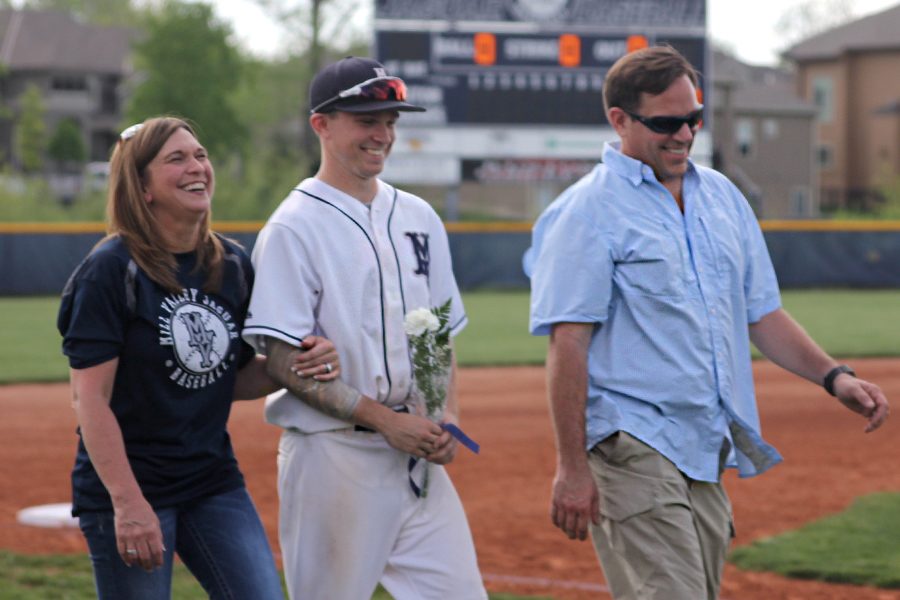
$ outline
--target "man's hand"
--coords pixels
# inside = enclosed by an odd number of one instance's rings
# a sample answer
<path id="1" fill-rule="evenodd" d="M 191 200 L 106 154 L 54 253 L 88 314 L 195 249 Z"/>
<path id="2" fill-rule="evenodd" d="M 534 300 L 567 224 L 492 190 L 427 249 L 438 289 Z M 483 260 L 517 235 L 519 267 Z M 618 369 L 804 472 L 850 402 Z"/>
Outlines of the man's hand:
<path id="1" fill-rule="evenodd" d="M 559 528 L 571 539 L 586 540 L 590 523 L 599 524 L 599 495 L 589 469 L 586 465 L 575 472 L 568 472 L 559 468 L 554 479 L 551 506 L 551 518 L 554 525 Z"/>
<path id="2" fill-rule="evenodd" d="M 387 418 L 383 419 L 375 428 L 384 436 L 389 445 L 399 451 L 421 458 L 427 458 L 430 453 L 434 452 L 439 439 L 445 433 L 440 426 L 421 416 L 405 413 L 400 413 L 387 408 L 383 413 Z"/>
<path id="3" fill-rule="evenodd" d="M 865 429 L 866 433 L 872 432 L 884 423 L 890 412 L 888 401 L 879 386 L 865 380 L 856 378 L 848 374 L 841 374 L 834 380 L 833 387 L 835 395 L 842 404 L 851 410 L 868 418 L 868 423 Z"/>
<path id="4" fill-rule="evenodd" d="M 587 354 L 594 327 L 592 323 L 558 323 L 552 328 L 547 358 L 548 389 L 557 447 L 557 469 L 553 484 L 550 513 L 553 524 L 564 532 L 571 539 L 586 540 L 589 523 L 599 524 L 599 495 L 592 477 L 585 448 L 585 411 L 588 383 Z"/>
<path id="5" fill-rule="evenodd" d="M 433 445 L 434 449 L 425 456 L 426 460 L 435 464 L 444 465 L 448 464 L 454 460 L 458 446 L 458 440 L 445 430 L 442 430 L 440 435 Z"/>

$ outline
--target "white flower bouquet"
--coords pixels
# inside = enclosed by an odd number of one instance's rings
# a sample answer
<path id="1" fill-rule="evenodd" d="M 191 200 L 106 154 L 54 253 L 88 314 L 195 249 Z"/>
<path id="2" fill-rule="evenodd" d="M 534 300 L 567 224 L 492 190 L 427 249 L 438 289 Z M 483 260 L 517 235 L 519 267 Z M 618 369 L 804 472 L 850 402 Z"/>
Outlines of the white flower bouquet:
<path id="1" fill-rule="evenodd" d="M 403 323 L 411 349 L 414 381 L 427 418 L 437 423 L 441 422 L 446 404 L 452 358 L 450 343 L 449 319 L 451 300 L 448 299 L 443 305 L 435 309 L 419 308 L 408 312 Z M 422 497 L 426 497 L 428 492 L 429 474 L 428 464 L 411 458 L 410 467 L 410 475 L 414 490 Z M 421 486 L 417 486 L 413 481 L 413 472 L 419 462 L 424 471 Z"/>
<path id="2" fill-rule="evenodd" d="M 452 355 L 449 320 L 451 300 L 447 300 L 442 306 L 434 309 L 421 308 L 410 311 L 405 317 L 404 326 L 411 349 L 414 381 L 426 417 L 440 425 L 463 445 L 477 455 L 480 448 L 479 444 L 465 434 L 456 424 L 443 421 L 451 373 Z M 410 480 L 416 493 L 422 497 L 427 496 L 429 474 L 427 462 L 410 458 Z M 421 488 L 415 485 L 413 473 L 417 465 L 422 463 L 424 471 Z"/>
<path id="3" fill-rule="evenodd" d="M 420 308 L 410 311 L 405 317 L 404 326 L 411 348 L 414 380 L 428 418 L 435 422 L 441 421 L 446 403 L 452 357 L 450 338 L 449 318 L 451 301 L 447 300 L 442 306 L 434 309 Z"/>

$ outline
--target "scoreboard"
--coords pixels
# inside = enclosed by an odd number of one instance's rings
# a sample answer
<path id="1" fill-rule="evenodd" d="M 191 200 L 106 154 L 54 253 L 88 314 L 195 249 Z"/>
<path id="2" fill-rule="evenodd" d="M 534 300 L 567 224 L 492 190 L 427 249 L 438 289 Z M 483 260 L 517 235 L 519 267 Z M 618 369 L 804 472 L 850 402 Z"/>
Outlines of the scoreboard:
<path id="1" fill-rule="evenodd" d="M 410 101 L 424 105 L 429 111 L 404 120 L 414 124 L 605 125 L 602 103 L 602 85 L 607 70 L 619 57 L 636 48 L 667 43 L 681 52 L 702 73 L 706 67 L 705 0 L 417 0 L 377 0 L 376 5 L 375 56 L 387 67 L 388 71 L 403 78 L 410 87 Z"/>
<path id="2" fill-rule="evenodd" d="M 702 76 L 707 67 L 706 0 L 375 0 L 375 29 L 373 55 L 394 75 L 402 77 L 408 85 L 410 102 L 426 107 L 428 111 L 403 113 L 391 157 L 383 174 L 390 182 L 456 186 L 464 180 L 495 184 L 523 182 L 549 198 L 550 188 L 586 170 L 600 158 L 604 142 L 617 140 L 614 130 L 605 122 L 602 99 L 603 81 L 613 63 L 632 49 L 666 43 L 680 51 L 701 74 L 700 91 L 705 98 L 707 82 Z M 711 157 L 711 138 L 708 125 L 697 134 L 692 155 L 701 164 L 708 164 Z"/>

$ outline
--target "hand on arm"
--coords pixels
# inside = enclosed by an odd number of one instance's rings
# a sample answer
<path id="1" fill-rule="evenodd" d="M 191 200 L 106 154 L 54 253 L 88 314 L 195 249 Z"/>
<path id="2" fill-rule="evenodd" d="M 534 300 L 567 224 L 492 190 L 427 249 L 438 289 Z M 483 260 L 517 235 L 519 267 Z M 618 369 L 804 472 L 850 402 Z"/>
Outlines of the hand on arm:
<path id="1" fill-rule="evenodd" d="M 794 319 L 784 309 L 777 309 L 749 326 L 750 338 L 762 354 L 781 367 L 821 386 L 825 375 L 839 363 L 826 354 Z M 870 382 L 842 373 L 834 381 L 835 395 L 843 405 L 867 418 L 866 432 L 871 432 L 881 426 L 889 414 L 888 401 L 878 386 Z"/>
<path id="2" fill-rule="evenodd" d="M 296 354 L 296 358 L 291 371 L 299 377 L 311 377 L 318 381 L 331 381 L 337 379 L 340 374 L 340 361 L 338 353 L 333 343 L 328 339 L 317 336 L 307 336 L 301 343 L 300 347 L 303 351 Z"/>
<path id="3" fill-rule="evenodd" d="M 320 411 L 333 417 L 361 425 L 380 432 L 391 446 L 400 451 L 424 458 L 444 431 L 439 426 L 420 416 L 396 412 L 380 403 L 363 395 L 339 379 L 327 381 L 314 378 L 302 378 L 295 374 L 292 369 L 298 349 L 278 339 L 267 338 L 268 359 L 265 367 L 269 375 L 303 401 Z"/>
<path id="4" fill-rule="evenodd" d="M 300 346 L 303 351 L 298 351 L 293 354 L 294 361 L 289 371 L 300 378 L 310 377 L 318 381 L 330 381 L 340 377 L 340 363 L 339 356 L 332 342 L 326 338 L 315 336 L 306 336 Z M 267 369 L 265 356 L 257 355 L 237 373 L 233 398 L 237 400 L 255 400 L 285 387 L 270 376 Z"/>
<path id="5" fill-rule="evenodd" d="M 585 413 L 588 381 L 587 360 L 588 349 L 594 324 L 576 323 L 559 323 L 552 328 L 547 359 L 548 390 L 557 448 L 557 468 L 553 483 L 551 517 L 554 525 L 562 530 L 571 539 L 586 540 L 589 523 L 599 524 L 599 495 L 587 461 L 585 433 Z"/>
<path id="6" fill-rule="evenodd" d="M 118 358 L 84 369 L 71 369 L 70 373 L 73 405 L 86 449 L 94 467 L 112 499 L 115 521 L 115 529 L 118 551 L 123 561 L 130 566 L 137 565 L 149 571 L 162 565 L 164 548 L 162 534 L 157 516 L 141 491 L 128 461 L 120 427 L 110 407 L 112 389 L 118 364 Z"/>

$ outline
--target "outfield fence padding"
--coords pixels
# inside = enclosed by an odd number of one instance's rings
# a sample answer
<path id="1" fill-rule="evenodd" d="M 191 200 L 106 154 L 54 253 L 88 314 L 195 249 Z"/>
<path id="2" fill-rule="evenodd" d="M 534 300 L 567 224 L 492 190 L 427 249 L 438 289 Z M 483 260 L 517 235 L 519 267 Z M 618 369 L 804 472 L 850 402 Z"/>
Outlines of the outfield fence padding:
<path id="1" fill-rule="evenodd" d="M 763 223 L 764 235 L 782 288 L 839 287 L 874 288 L 900 288 L 900 222 L 874 222 L 793 221 Z M 55 295 L 60 293 L 70 273 L 103 235 L 102 224 L 0 224 L 0 295 Z M 495 288 L 522 289 L 528 287 L 528 281 L 522 270 L 522 255 L 530 244 L 530 223 L 475 224 L 451 223 L 448 228 L 455 273 L 461 289 Z M 250 252 L 261 223 L 218 223 L 216 229 L 241 242 Z"/>

